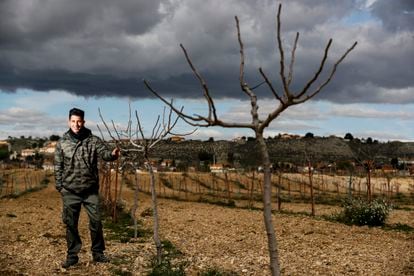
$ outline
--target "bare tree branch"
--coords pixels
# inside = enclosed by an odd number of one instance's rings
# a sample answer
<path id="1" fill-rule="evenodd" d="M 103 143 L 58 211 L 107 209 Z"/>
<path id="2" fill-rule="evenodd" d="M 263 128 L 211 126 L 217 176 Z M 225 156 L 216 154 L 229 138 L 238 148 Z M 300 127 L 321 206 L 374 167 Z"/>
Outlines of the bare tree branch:
<path id="1" fill-rule="evenodd" d="M 187 136 L 192 134 L 198 129 L 196 128 L 190 132 L 184 133 L 176 133 L 172 132 L 172 128 L 173 130 L 181 117 L 178 116 L 175 118 L 173 123 L 171 123 L 172 121 L 172 117 L 173 111 L 170 107 L 169 111 L 167 127 L 164 124 L 164 130 L 165 132 L 169 132 L 171 135 L 178 136 Z M 182 106 L 180 110 L 180 112 L 183 112 L 184 107 Z M 173 105 L 173 101 L 171 100 L 170 104 Z M 164 109 L 165 111 L 165 108 Z"/>
<path id="2" fill-rule="evenodd" d="M 276 98 L 277 99 L 278 99 L 281 104 L 283 104 L 283 100 L 282 99 L 278 94 L 276 90 L 271 83 L 267 76 L 264 72 L 262 68 L 259 68 L 259 71 L 262 76 L 267 84 L 269 88 L 273 94 Z"/>
<path id="3" fill-rule="evenodd" d="M 288 81 L 287 86 L 289 87 L 292 81 L 293 77 L 293 68 L 295 60 L 295 54 L 298 42 L 299 36 L 299 32 L 297 32 L 296 35 L 294 42 L 294 45 L 291 54 L 291 59 L 289 68 Z"/>
<path id="4" fill-rule="evenodd" d="M 250 90 L 246 90 L 247 84 L 244 79 L 244 72 L 245 60 L 244 49 L 244 45 L 241 38 L 240 28 L 239 21 L 237 16 L 235 16 L 236 25 L 237 31 L 237 35 L 239 44 L 240 52 L 240 62 L 239 77 L 240 85 L 242 89 L 242 91 L 246 93 L 247 97 L 248 95 L 250 99 L 253 95 Z"/>
<path id="5" fill-rule="evenodd" d="M 102 140 L 104 140 L 104 136 L 103 133 L 98 124 L 96 125 L 98 129 L 98 130 L 100 133 Z"/>
<path id="6" fill-rule="evenodd" d="M 215 121 L 217 120 L 216 109 L 213 101 L 210 95 L 210 94 L 209 90 L 205 81 L 201 75 L 194 66 L 186 50 L 182 44 L 179 45 L 182 49 L 184 53 L 186 59 L 191 69 L 198 79 L 204 91 L 204 97 L 206 98 L 208 105 L 209 110 L 208 119 L 211 120 Z M 212 118 L 213 115 L 213 120 Z"/>
<path id="7" fill-rule="evenodd" d="M 319 76 L 322 71 L 328 56 L 329 49 L 332 43 L 332 39 L 329 39 L 329 40 L 324 51 L 324 55 L 321 61 L 320 65 L 318 69 L 314 75 L 312 79 L 309 80 L 300 93 L 295 96 L 295 98 L 300 98 L 307 92 L 309 88 L 316 80 Z"/>
<path id="8" fill-rule="evenodd" d="M 154 123 L 151 135 L 149 138 L 150 139 L 150 143 L 148 144 L 151 144 L 153 140 L 158 138 L 160 135 L 161 124 L 160 123 L 160 115 L 158 115 L 157 118 L 156 122 Z"/>
<path id="9" fill-rule="evenodd" d="M 98 112 L 101 119 L 104 125 L 108 132 L 108 133 L 113 140 L 117 140 L 112 136 L 112 134 L 103 117 L 101 113 L 100 108 L 98 108 Z"/>
<path id="10" fill-rule="evenodd" d="M 120 139 L 121 141 L 121 138 L 116 126 L 113 120 L 111 120 L 111 121 L 113 128 L 115 131 L 119 141 Z"/>
<path id="11" fill-rule="evenodd" d="M 284 94 L 287 100 L 289 101 L 291 97 L 285 75 L 284 52 L 281 37 L 281 19 L 280 21 L 281 9 L 282 5 L 280 3 L 279 5 L 277 15 L 277 36 L 278 48 L 280 56 L 280 75 L 282 82 L 283 86 Z"/>
<path id="12" fill-rule="evenodd" d="M 240 50 L 240 71 L 239 76 L 240 86 L 243 92 L 245 92 L 250 98 L 251 106 L 252 124 L 251 128 L 253 129 L 257 127 L 259 124 L 257 98 L 256 94 L 251 90 L 246 82 L 245 83 L 244 76 L 245 57 L 244 52 L 244 45 L 241 38 L 240 27 L 238 17 L 236 16 L 235 18 L 236 22 L 237 34 Z"/>
<path id="13" fill-rule="evenodd" d="M 312 98 L 316 95 L 330 82 L 334 75 L 336 71 L 338 66 L 352 50 L 356 47 L 357 43 L 358 42 L 354 42 L 354 44 L 349 48 L 347 50 L 341 57 L 334 65 L 327 79 L 313 92 L 309 95 L 303 99 L 298 99 L 300 100 L 295 101 L 295 104 L 299 104 L 304 102 Z"/>
<path id="14" fill-rule="evenodd" d="M 182 112 L 177 108 L 173 105 L 173 103 L 168 101 L 163 97 L 158 94 L 155 89 L 153 89 L 147 80 L 144 80 L 144 83 L 148 90 L 163 102 L 169 107 L 188 124 L 194 126 L 201 126 L 205 127 L 210 126 L 208 118 L 202 116 L 198 116 L 196 117 L 188 115 Z M 199 122 L 205 122 L 204 124 Z"/>
<path id="15" fill-rule="evenodd" d="M 258 84 L 250 88 L 252 90 L 254 90 L 266 83 L 266 81 L 263 81 Z"/>
<path id="16" fill-rule="evenodd" d="M 139 116 L 137 111 L 135 109 L 135 116 L 137 121 L 137 125 L 138 133 L 140 134 L 141 138 L 142 142 L 143 141 L 147 140 L 145 138 L 143 129 L 140 122 Z"/>

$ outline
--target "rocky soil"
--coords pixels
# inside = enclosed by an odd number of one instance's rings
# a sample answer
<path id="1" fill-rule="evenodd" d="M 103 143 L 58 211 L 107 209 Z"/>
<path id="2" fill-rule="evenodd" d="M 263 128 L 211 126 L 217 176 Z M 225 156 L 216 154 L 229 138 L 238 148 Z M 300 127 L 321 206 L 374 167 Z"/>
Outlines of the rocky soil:
<path id="1" fill-rule="evenodd" d="M 80 255 L 80 263 L 68 270 L 62 269 L 60 265 L 65 257 L 66 244 L 64 235 L 65 231 L 61 219 L 61 205 L 60 196 L 51 184 L 48 188 L 13 199 L 0 199 L 0 275 L 146 275 L 150 268 L 150 263 L 155 250 L 151 237 L 127 243 L 107 239 L 107 254 L 111 259 L 111 264 L 92 264 L 89 250 L 90 245 L 86 214 L 82 212 L 80 230 L 84 245 Z M 282 275 L 414 275 L 414 233 L 376 228 L 349 226 L 303 215 L 285 212 L 274 214 L 274 224 L 276 229 Z M 210 267 L 221 271 L 232 272 L 237 275 L 269 275 L 267 247 L 262 212 L 255 210 L 229 208 L 207 204 L 159 199 L 160 228 L 162 239 L 171 241 L 183 254 L 182 259 L 187 262 L 186 275 L 196 275 Z M 414 227 L 414 205 L 402 210 L 392 210 L 388 224 L 404 224 Z M 309 212 L 310 207 L 303 204 L 283 205 L 284 210 L 295 212 Z M 150 198 L 141 193 L 137 215 L 150 207 Z M 336 208 L 332 207 L 316 206 L 316 214 L 325 214 L 334 212 Z M 145 228 L 152 229 L 152 216 L 139 217 Z M 127 203 L 131 203 L 133 196 L 131 191 L 125 188 L 123 192 L 123 197 Z M 108 229 L 104 233 L 108 237 Z"/>

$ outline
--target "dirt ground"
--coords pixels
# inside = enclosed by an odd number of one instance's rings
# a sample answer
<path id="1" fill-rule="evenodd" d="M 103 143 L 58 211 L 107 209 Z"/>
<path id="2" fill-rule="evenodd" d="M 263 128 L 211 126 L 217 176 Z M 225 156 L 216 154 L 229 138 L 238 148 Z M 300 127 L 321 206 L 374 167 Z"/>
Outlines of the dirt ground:
<path id="1" fill-rule="evenodd" d="M 112 260 L 107 264 L 95 264 L 91 263 L 89 235 L 86 214 L 82 212 L 80 227 L 83 244 L 79 264 L 67 270 L 61 268 L 61 262 L 65 259 L 66 244 L 64 234 L 65 230 L 61 221 L 61 202 L 60 197 L 51 183 L 48 188 L 13 199 L 0 199 L 0 275 L 144 275 L 148 273 L 150 261 L 155 251 L 151 236 L 146 240 L 124 243 L 108 240 L 106 253 Z M 283 275 L 414 275 L 414 232 L 391 231 L 375 228 L 348 226 L 302 215 L 278 213 L 274 217 L 274 223 L 277 234 L 280 262 Z M 186 270 L 187 275 L 196 275 L 207 268 L 216 268 L 221 271 L 231 271 L 241 275 L 269 275 L 266 236 L 261 211 L 222 207 L 208 204 L 159 199 L 160 230 L 162 239 L 171 241 L 184 254 L 184 258 L 188 263 Z M 399 223 L 414 226 L 414 206 L 401 210 L 393 210 L 387 223 L 392 224 Z M 284 210 L 309 212 L 310 206 L 303 204 L 283 205 Z M 141 193 L 138 214 L 150 207 L 150 198 Z M 316 206 L 317 215 L 336 211 L 334 207 Z M 131 203 L 132 192 L 125 187 L 122 198 Z M 152 217 L 142 217 L 145 228 L 152 228 Z"/>

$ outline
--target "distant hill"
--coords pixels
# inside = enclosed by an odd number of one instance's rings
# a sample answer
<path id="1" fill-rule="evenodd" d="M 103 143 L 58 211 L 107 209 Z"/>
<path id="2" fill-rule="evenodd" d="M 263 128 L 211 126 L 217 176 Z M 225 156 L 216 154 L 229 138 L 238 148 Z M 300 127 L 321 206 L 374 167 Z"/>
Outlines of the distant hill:
<path id="1" fill-rule="evenodd" d="M 351 160 L 358 158 L 361 160 L 366 159 L 374 159 L 379 162 L 388 163 L 393 158 L 414 160 L 414 143 L 394 142 L 366 144 L 359 141 L 360 140 L 350 141 L 336 137 L 322 138 L 316 137 L 314 138 L 284 139 L 277 138 L 273 139 L 267 139 L 267 143 L 271 160 L 273 162 L 288 162 L 298 164 L 302 164 L 309 159 L 314 162 L 321 161 L 332 162 L 336 161 Z M 153 157 L 165 159 L 183 160 L 189 162 L 199 159 L 200 155 L 206 155 L 214 156 L 215 162 L 225 162 L 230 159 L 245 165 L 256 165 L 260 164 L 260 156 L 256 141 L 201 141 L 189 140 L 180 142 L 162 141 L 158 146 L 155 152 L 151 153 Z"/>
<path id="2" fill-rule="evenodd" d="M 26 149 L 36 148 L 43 147 L 44 143 L 48 140 L 45 138 L 41 138 L 23 137 L 19 138 L 13 137 L 5 140 L 11 144 L 11 149 L 12 151 L 21 152 L 21 150 Z"/>
<path id="3" fill-rule="evenodd" d="M 336 137 L 314 137 L 310 138 L 298 137 L 289 139 L 279 138 L 270 138 L 266 140 L 271 160 L 273 163 L 282 162 L 292 163 L 298 165 L 304 164 L 309 160 L 316 162 L 322 161 L 327 162 L 331 162 L 358 159 L 362 160 L 367 159 L 373 159 L 379 162 L 386 163 L 390 163 L 391 159 L 396 158 L 400 160 L 414 160 L 414 142 L 402 142 L 370 143 L 362 142 L 358 139 L 348 140 Z M 220 163 L 235 163 L 244 167 L 261 165 L 260 154 L 255 139 L 242 139 L 238 141 L 227 141 L 223 140 L 215 141 L 186 140 L 178 142 L 167 140 L 161 141 L 156 148 L 151 154 L 152 157 L 160 159 L 169 159 L 187 163 L 188 165 L 198 163 L 203 160 L 211 162 L 214 161 Z M 20 152 L 23 148 L 31 148 L 40 147 L 47 143 L 49 139 L 35 138 L 15 138 L 7 140 L 12 144 L 12 151 Z"/>

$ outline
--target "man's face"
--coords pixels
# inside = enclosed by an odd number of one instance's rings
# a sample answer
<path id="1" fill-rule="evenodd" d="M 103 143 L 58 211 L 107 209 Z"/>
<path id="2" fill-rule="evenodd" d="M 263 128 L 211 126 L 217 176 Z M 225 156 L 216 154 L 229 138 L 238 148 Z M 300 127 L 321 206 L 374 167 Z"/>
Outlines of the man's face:
<path id="1" fill-rule="evenodd" d="M 69 122 L 68 123 L 71 130 L 76 134 L 80 133 L 79 132 L 83 127 L 85 123 L 85 122 L 81 117 L 74 115 L 73 115 L 69 118 Z"/>

